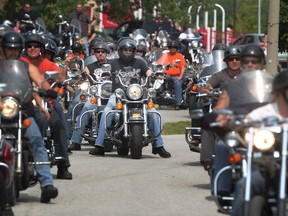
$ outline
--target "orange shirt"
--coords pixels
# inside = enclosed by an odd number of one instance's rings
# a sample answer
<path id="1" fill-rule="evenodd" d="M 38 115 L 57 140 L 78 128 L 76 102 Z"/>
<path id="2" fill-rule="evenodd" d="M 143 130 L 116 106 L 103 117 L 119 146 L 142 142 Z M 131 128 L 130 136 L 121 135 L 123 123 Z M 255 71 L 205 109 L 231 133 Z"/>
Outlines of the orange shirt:
<path id="1" fill-rule="evenodd" d="M 176 67 L 170 67 L 167 71 L 165 68 L 165 73 L 171 76 L 181 75 L 180 74 L 183 67 L 186 67 L 186 62 L 182 54 L 177 52 L 176 54 L 172 56 L 169 51 L 165 53 L 163 53 L 159 60 L 156 62 L 159 64 L 167 65 L 168 64 L 172 64 Z M 182 61 L 180 63 L 176 63 L 173 61 L 178 60 Z"/>

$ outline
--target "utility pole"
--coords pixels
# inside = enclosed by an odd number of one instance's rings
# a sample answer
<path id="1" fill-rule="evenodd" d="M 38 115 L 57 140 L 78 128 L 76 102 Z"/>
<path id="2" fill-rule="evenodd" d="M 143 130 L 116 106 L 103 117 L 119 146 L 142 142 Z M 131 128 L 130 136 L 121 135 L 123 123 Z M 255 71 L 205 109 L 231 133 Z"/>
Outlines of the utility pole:
<path id="1" fill-rule="evenodd" d="M 280 0 L 269 0 L 269 5 L 268 26 L 268 34 L 267 49 L 266 70 L 273 75 L 277 75 L 278 58 L 278 54 L 279 34 L 279 20 L 280 4 Z"/>

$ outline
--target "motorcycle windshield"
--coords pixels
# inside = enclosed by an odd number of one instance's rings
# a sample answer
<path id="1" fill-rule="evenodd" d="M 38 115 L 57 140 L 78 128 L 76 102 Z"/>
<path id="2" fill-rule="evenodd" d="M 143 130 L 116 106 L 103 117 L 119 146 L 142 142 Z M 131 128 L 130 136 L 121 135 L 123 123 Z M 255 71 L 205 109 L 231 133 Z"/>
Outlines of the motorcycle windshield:
<path id="1" fill-rule="evenodd" d="M 147 34 L 146 30 L 142 29 L 136 29 L 133 33 L 133 38 L 137 38 L 135 37 L 139 36 L 137 37 L 141 36 L 146 39 L 148 38 L 148 34 Z"/>
<path id="2" fill-rule="evenodd" d="M 20 103 L 21 104 L 29 102 L 32 98 L 32 87 L 30 79 L 28 75 L 27 68 L 26 66 L 25 68 L 25 63 L 19 60 L 3 60 L 1 61 L 0 62 L 0 94 L 2 98 L 6 96 L 12 96 L 16 98 Z"/>
<path id="3" fill-rule="evenodd" d="M 73 35 L 77 34 L 81 36 L 82 34 L 82 30 L 81 25 L 79 21 L 80 20 L 78 20 L 74 18 L 71 20 L 70 26 L 70 30 L 72 34 Z"/>
<path id="4" fill-rule="evenodd" d="M 257 107 L 264 105 L 272 101 L 272 97 L 271 96 L 273 76 L 265 71 L 255 70 L 250 70 L 248 71 L 244 71 L 234 80 L 229 84 L 227 89 L 230 101 L 229 108 L 237 114 L 247 114 Z"/>
<path id="5" fill-rule="evenodd" d="M 210 63 L 210 66 L 205 67 L 202 72 L 201 71 L 200 77 L 209 76 L 222 70 L 227 67 L 226 63 L 223 61 L 224 57 L 224 50 L 214 50 L 216 51 L 212 51 L 211 55 L 207 58 L 205 64 L 209 65 Z"/>

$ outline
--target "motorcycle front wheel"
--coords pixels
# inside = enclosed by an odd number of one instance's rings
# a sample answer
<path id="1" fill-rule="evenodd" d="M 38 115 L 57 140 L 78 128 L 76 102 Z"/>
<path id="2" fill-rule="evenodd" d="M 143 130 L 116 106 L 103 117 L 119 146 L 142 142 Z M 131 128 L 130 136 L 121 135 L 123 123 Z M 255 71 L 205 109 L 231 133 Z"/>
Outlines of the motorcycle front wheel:
<path id="1" fill-rule="evenodd" d="M 130 136 L 131 134 L 130 141 L 130 150 L 131 158 L 134 159 L 139 159 L 142 157 L 143 139 L 143 124 L 131 124 L 130 127 Z"/>
<path id="2" fill-rule="evenodd" d="M 268 207 L 266 201 L 263 196 L 257 195 L 258 196 L 254 196 L 251 201 L 249 211 L 249 216 L 267 216 L 272 215 L 272 212 L 270 212 Z"/>

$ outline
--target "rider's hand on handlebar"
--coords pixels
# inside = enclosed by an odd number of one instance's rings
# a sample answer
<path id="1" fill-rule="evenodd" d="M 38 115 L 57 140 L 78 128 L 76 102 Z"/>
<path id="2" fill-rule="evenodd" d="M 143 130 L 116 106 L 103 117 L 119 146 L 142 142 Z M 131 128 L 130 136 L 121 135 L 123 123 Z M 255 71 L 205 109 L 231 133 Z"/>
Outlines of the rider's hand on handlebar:
<path id="1" fill-rule="evenodd" d="M 229 122 L 233 117 L 232 115 L 224 114 L 218 114 L 217 118 L 216 119 L 220 126 L 221 127 L 225 127 L 227 126 Z"/>

